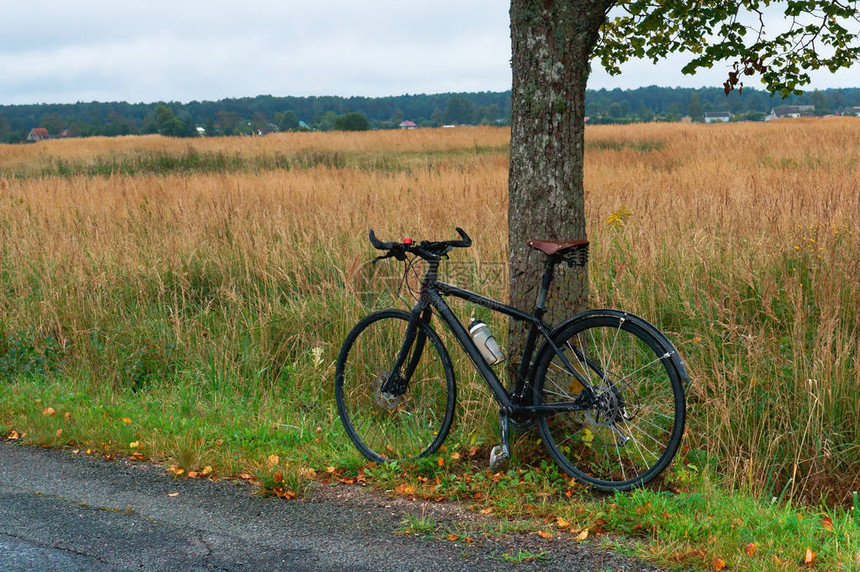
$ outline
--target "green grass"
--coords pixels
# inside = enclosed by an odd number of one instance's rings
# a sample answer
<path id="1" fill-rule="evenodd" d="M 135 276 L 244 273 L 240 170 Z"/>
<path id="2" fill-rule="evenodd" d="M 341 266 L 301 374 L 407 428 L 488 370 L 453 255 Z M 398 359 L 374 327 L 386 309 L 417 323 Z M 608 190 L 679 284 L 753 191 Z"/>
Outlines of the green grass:
<path id="1" fill-rule="evenodd" d="M 548 561 L 549 559 L 547 552 L 533 552 L 527 549 L 521 549 L 513 553 L 504 553 L 500 555 L 499 559 L 504 562 L 519 563 L 541 561 Z"/>

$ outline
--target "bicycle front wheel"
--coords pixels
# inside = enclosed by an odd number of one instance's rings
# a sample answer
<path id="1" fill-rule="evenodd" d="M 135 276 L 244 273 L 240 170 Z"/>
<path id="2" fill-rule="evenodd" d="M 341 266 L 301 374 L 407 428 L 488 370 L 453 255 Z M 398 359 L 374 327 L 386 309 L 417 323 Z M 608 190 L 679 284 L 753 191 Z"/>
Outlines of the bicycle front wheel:
<path id="1" fill-rule="evenodd" d="M 583 380 L 590 384 L 596 397 L 590 405 L 582 410 L 545 414 L 538 418 L 539 429 L 546 448 L 555 460 L 568 474 L 601 490 L 628 490 L 648 483 L 667 467 L 676 453 L 683 433 L 685 418 L 684 386 L 686 370 L 677 352 L 663 335 L 641 318 L 616 311 L 605 311 L 586 315 L 562 328 L 552 339 L 576 371 L 576 376 L 553 350 L 545 352 L 537 367 L 534 392 L 535 402 L 540 404 L 575 403 L 581 396 Z"/>
<path id="2" fill-rule="evenodd" d="M 403 364 L 401 382 L 387 392 L 383 386 L 389 378 L 406 335 L 410 314 L 402 310 L 390 309 L 372 313 L 360 321 L 348 335 L 341 349 L 336 368 L 335 391 L 339 415 L 349 437 L 363 455 L 376 462 L 423 457 L 436 451 L 445 439 L 453 421 L 456 398 L 455 378 L 451 360 L 439 336 L 425 323 L 419 323 L 415 339 Z"/>

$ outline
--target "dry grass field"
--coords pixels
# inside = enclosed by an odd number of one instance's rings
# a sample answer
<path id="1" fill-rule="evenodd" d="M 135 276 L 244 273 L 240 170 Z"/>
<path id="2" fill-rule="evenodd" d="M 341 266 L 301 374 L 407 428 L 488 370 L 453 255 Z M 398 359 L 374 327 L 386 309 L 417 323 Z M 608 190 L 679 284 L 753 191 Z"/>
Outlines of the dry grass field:
<path id="1" fill-rule="evenodd" d="M 55 444 L 86 442 L 122 449 L 129 440 L 191 466 L 225 433 L 248 448 L 273 443 L 272 426 L 281 427 L 296 450 L 318 433 L 316 452 L 295 454 L 306 459 L 350 454 L 331 403 L 333 364 L 345 333 L 369 307 L 392 302 L 393 295 L 368 295 L 369 226 L 381 237 L 444 238 L 460 225 L 472 235 L 475 246 L 454 261 L 503 263 L 506 251 L 507 131 L 493 127 L 386 132 L 277 134 L 261 138 L 173 140 L 156 137 L 52 141 L 0 148 L 0 374 L 1 423 L 28 430 L 33 441 Z M 685 451 L 678 463 L 711 468 L 725 483 L 758 496 L 844 504 L 860 483 L 860 310 L 860 242 L 855 218 L 860 210 L 860 120 L 849 118 L 718 125 L 657 124 L 587 128 L 586 181 L 592 305 L 628 309 L 664 329 L 686 358 L 692 379 Z M 466 375 L 456 422 L 460 441 L 491 442 L 496 428 L 486 415 L 491 398 Z M 49 399 L 73 412 L 77 425 L 45 424 L 42 413 Z M 148 424 L 143 438 L 132 424 L 109 424 L 132 406 Z M 483 285 L 489 293 L 504 295 L 503 271 Z M 159 415 L 187 419 L 181 435 Z M 214 420 L 216 414 L 233 416 L 229 430 Z M 87 403 L 103 404 L 101 411 L 83 414 Z"/>

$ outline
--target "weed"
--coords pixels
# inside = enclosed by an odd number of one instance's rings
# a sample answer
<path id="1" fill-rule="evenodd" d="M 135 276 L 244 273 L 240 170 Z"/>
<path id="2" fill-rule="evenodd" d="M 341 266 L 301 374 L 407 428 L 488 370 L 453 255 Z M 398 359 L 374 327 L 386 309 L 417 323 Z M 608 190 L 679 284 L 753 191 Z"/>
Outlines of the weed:
<path id="1" fill-rule="evenodd" d="M 549 554 L 545 551 L 535 553 L 527 549 L 520 549 L 515 553 L 504 553 L 499 556 L 499 559 L 504 562 L 519 563 L 541 561 L 549 561 Z"/>
<path id="2" fill-rule="evenodd" d="M 398 532 L 430 538 L 434 537 L 440 525 L 432 518 L 423 514 L 420 517 L 412 514 L 407 514 L 401 522 Z"/>

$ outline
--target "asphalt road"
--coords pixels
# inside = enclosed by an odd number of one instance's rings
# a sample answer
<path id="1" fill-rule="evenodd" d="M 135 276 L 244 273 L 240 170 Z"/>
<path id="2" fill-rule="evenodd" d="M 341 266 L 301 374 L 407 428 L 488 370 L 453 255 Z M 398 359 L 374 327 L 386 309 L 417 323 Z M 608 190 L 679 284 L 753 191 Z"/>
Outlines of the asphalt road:
<path id="1" fill-rule="evenodd" d="M 255 488 L 243 483 L 172 478 L 161 468 L 146 463 L 110 462 L 64 451 L 28 447 L 0 441 L 0 571 L 155 570 L 414 571 L 571 570 L 599 572 L 641 570 L 656 570 L 626 557 L 577 542 L 573 538 L 545 540 L 533 535 L 476 535 L 472 543 L 423 538 L 398 532 L 407 514 L 427 517 L 451 529 L 485 518 L 452 504 L 414 502 L 355 486 L 315 486 L 303 500 L 289 501 L 255 496 Z M 512 563 L 504 555 L 515 555 L 521 548 L 544 556 L 540 561 Z"/>

